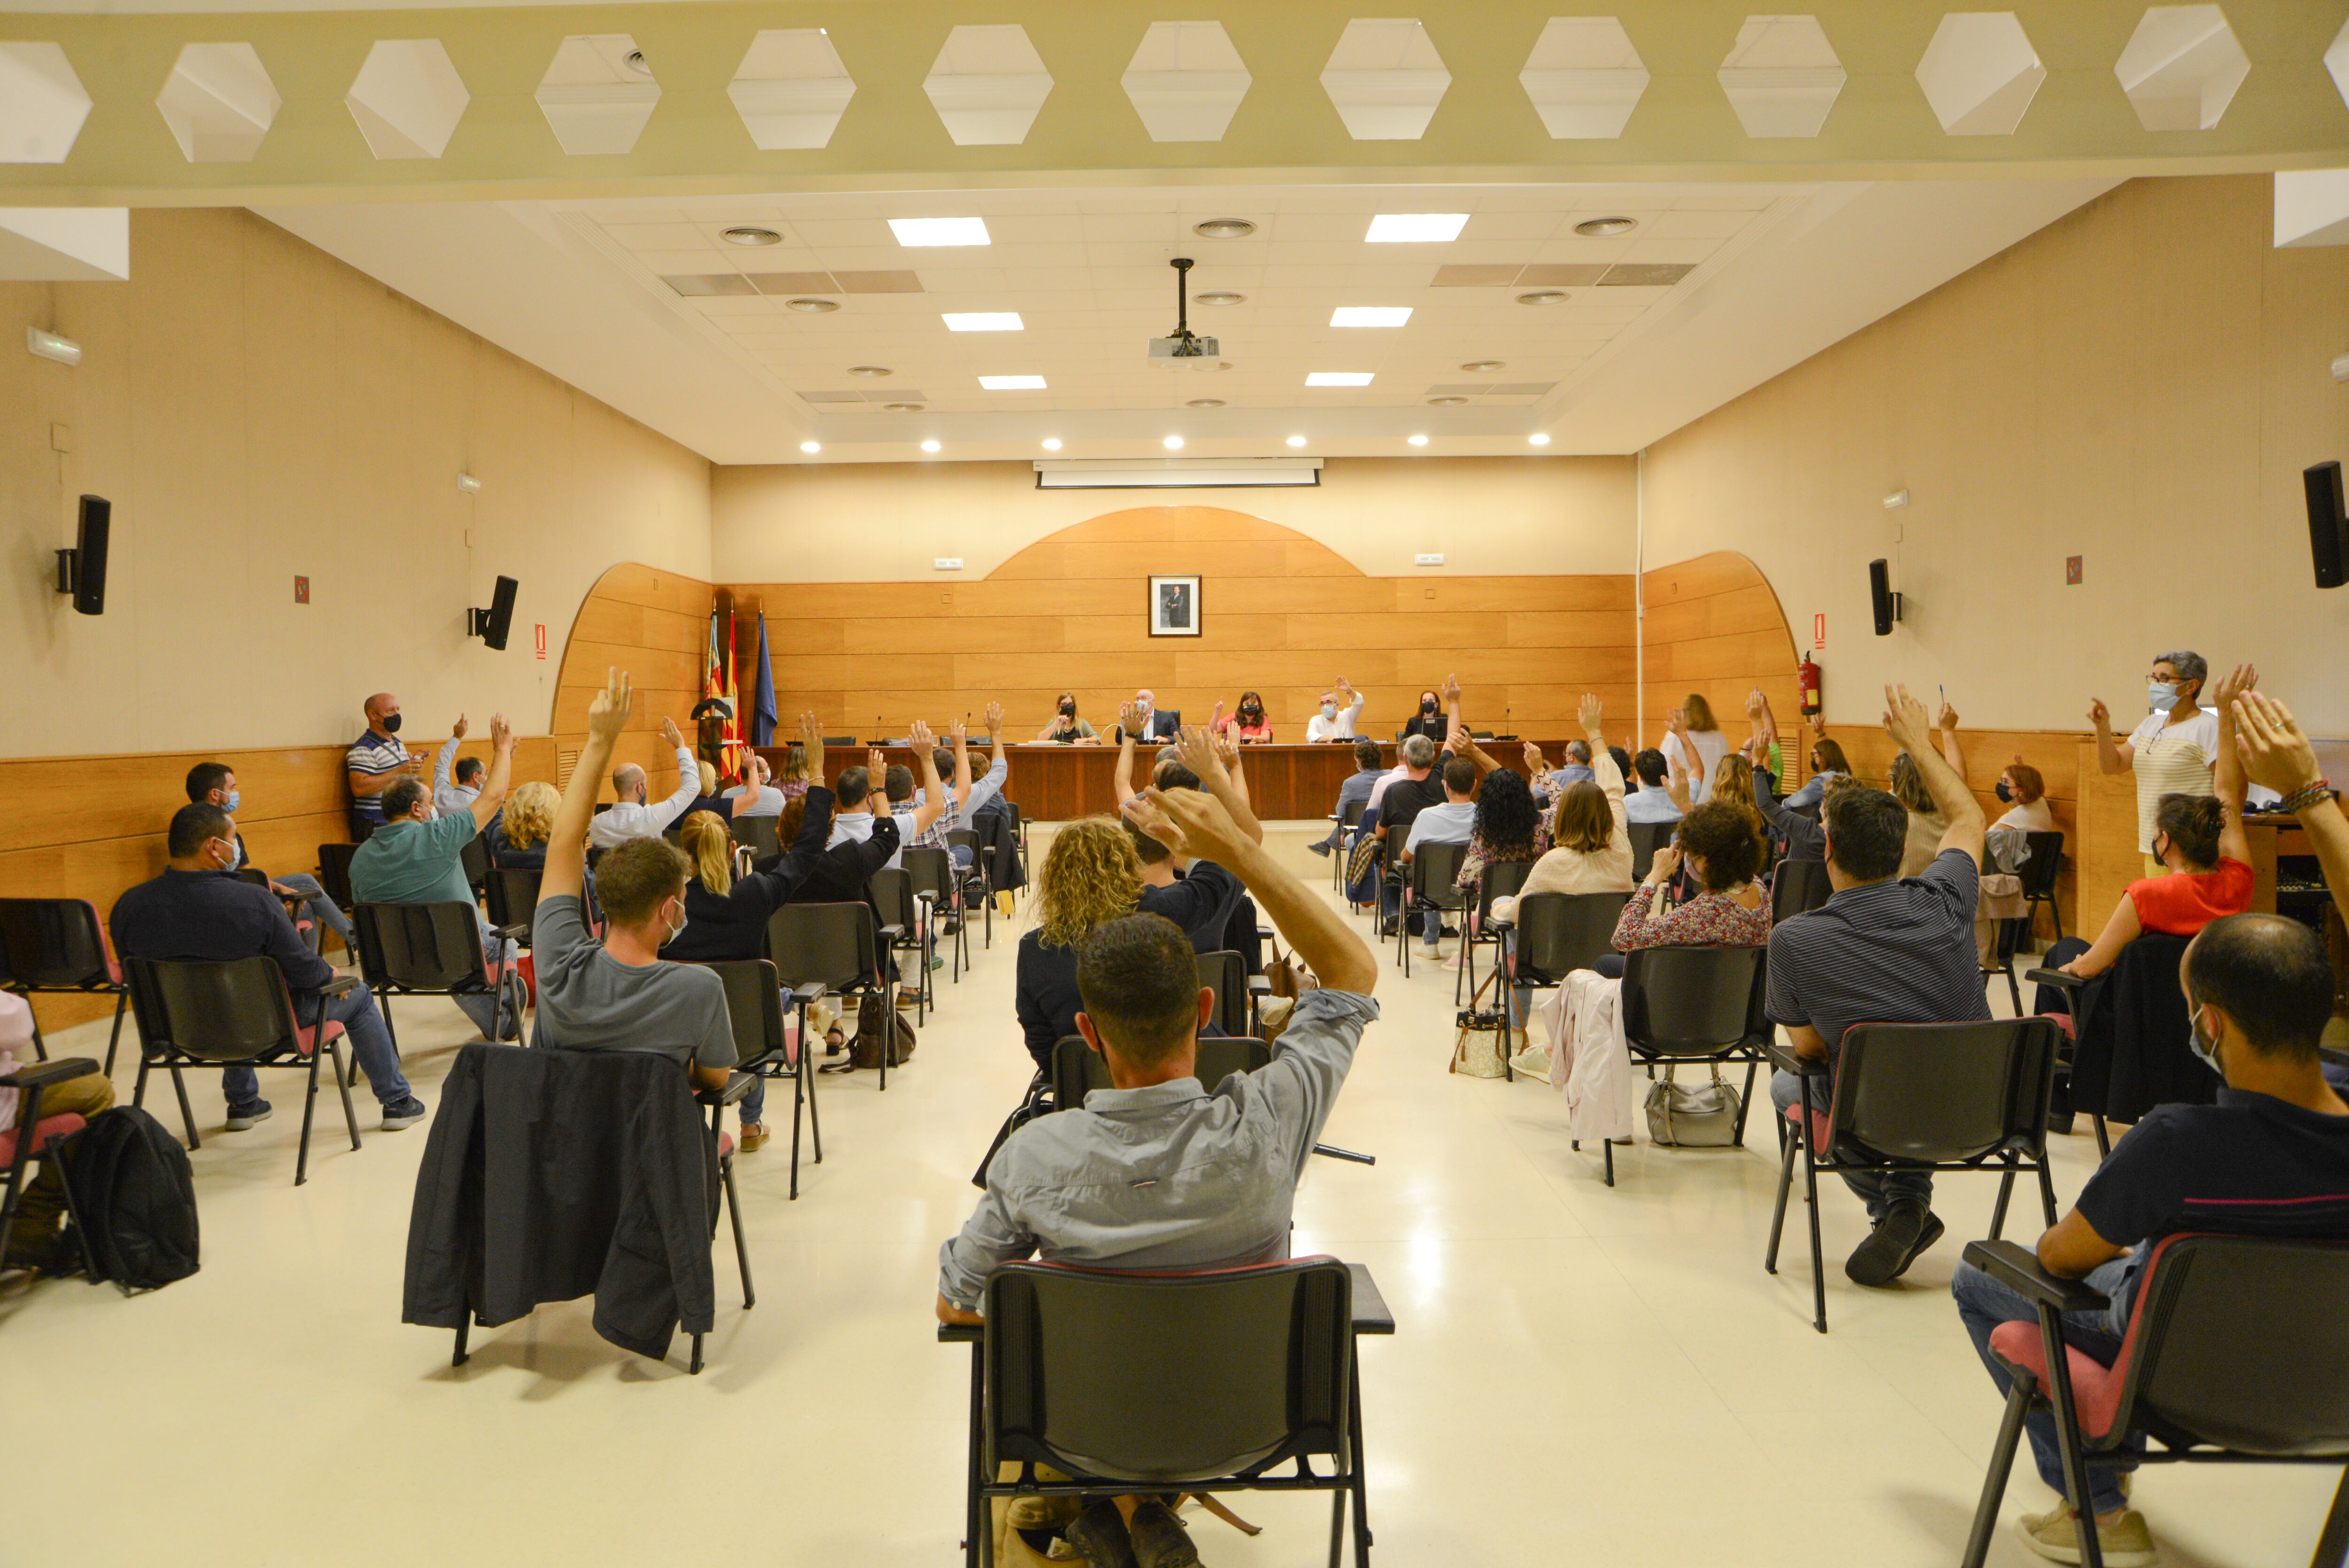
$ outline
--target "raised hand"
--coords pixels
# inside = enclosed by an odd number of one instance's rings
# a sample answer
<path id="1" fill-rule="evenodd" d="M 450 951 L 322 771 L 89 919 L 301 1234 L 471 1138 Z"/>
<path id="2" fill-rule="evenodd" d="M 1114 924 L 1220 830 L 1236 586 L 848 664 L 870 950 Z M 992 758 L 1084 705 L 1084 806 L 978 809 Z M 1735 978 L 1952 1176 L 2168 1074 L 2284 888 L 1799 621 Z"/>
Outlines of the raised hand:
<path id="1" fill-rule="evenodd" d="M 2235 667 L 2232 672 L 2219 681 L 2212 694 L 2212 707 L 2224 711 L 2238 697 L 2256 687 L 2258 679 L 2256 665 L 2244 664 Z"/>
<path id="2" fill-rule="evenodd" d="M 1346 677 L 1340 676 L 1335 682 L 1335 689 L 1340 696 L 1350 699 L 1353 694 L 1353 689 Z"/>
<path id="3" fill-rule="evenodd" d="M 682 734 L 672 717 L 664 715 L 661 724 L 661 732 L 665 744 L 673 748 L 681 748 L 684 744 Z"/>
<path id="4" fill-rule="evenodd" d="M 1760 688 L 1753 688 L 1745 700 L 1744 710 L 1749 719 L 1758 722 L 1766 707 L 1766 699 Z"/>
<path id="5" fill-rule="evenodd" d="M 492 713 L 491 720 L 491 733 L 493 748 L 499 750 L 510 749 L 513 743 L 513 735 L 510 723 L 502 712 Z"/>
<path id="6" fill-rule="evenodd" d="M 1580 721 L 1587 735 L 1597 740 L 1600 738 L 1603 715 L 1603 704 L 1599 696 L 1593 693 L 1585 693 L 1581 698 L 1578 708 Z"/>
<path id="7" fill-rule="evenodd" d="M 467 717 L 461 712 L 452 729 L 451 734 L 456 738 L 461 739 L 465 738 L 468 733 L 469 725 Z"/>
<path id="8" fill-rule="evenodd" d="M 1456 675 L 1448 675 L 1442 689 L 1442 695 L 1447 706 L 1455 707 L 1460 703 L 1462 695 L 1461 686 Z"/>
<path id="9" fill-rule="evenodd" d="M 990 735 L 999 734 L 1005 713 L 1004 705 L 999 700 L 989 700 L 984 707 L 983 713 Z"/>
<path id="10" fill-rule="evenodd" d="M 2109 730 L 2109 714 L 2106 704 L 2099 698 L 2093 698 L 2087 716 L 2092 726 L 2099 731 Z"/>
<path id="11" fill-rule="evenodd" d="M 1826 737 L 1824 716 L 1823 711 L 1808 716 L 1807 723 L 1816 739 L 1823 739 Z"/>
<path id="12" fill-rule="evenodd" d="M 917 752 L 926 751 L 934 748 L 936 741 L 935 734 L 923 719 L 916 718 L 910 723 L 908 733 L 908 745 Z"/>
<path id="13" fill-rule="evenodd" d="M 1185 725 L 1178 729 L 1174 742 L 1178 759 L 1204 782 L 1223 773 L 1225 766 L 1212 738 L 1216 732 L 1206 727 Z"/>
<path id="14" fill-rule="evenodd" d="M 1255 847 L 1219 799 L 1203 791 L 1185 790 L 1163 791 L 1153 785 L 1128 804 L 1129 811 L 1144 801 L 1154 813 L 1147 820 L 1138 816 L 1136 824 L 1177 853 L 1191 859 L 1211 860 L 1228 868 Z"/>
<path id="15" fill-rule="evenodd" d="M 1886 711 L 1883 716 L 1883 724 L 1889 735 L 1906 750 L 1920 758 L 1929 747 L 1931 727 L 1927 709 L 1921 702 L 1909 695 L 1905 685 L 1885 686 Z"/>
<path id="16" fill-rule="evenodd" d="M 1669 709 L 1666 717 L 1667 733 L 1685 740 L 1689 735 L 1684 709 L 1676 707 Z"/>
<path id="17" fill-rule="evenodd" d="M 2254 782 L 2288 797 L 2317 782 L 2322 773 L 2312 746 L 2283 703 L 2251 690 L 2233 699 L 2237 750 L 2246 775 Z"/>
<path id="18" fill-rule="evenodd" d="M 812 710 L 803 712 L 799 718 L 801 739 L 812 770 L 820 776 L 823 772 L 823 726 L 818 715 Z"/>
<path id="19" fill-rule="evenodd" d="M 1528 779 L 1537 778 L 1547 770 L 1546 758 L 1537 745 L 1530 740 L 1524 742 L 1523 754 Z"/>
<path id="20" fill-rule="evenodd" d="M 1941 705 L 1936 722 L 1938 727 L 1943 730 L 1956 730 L 1960 724 L 1959 717 L 1952 706 L 1944 700 Z"/>
<path id="21" fill-rule="evenodd" d="M 886 768 L 885 755 L 879 748 L 875 747 L 868 750 L 867 769 L 872 788 L 880 789 L 885 777 Z"/>
<path id="22" fill-rule="evenodd" d="M 1119 709 L 1120 729 L 1123 735 L 1131 737 L 1137 733 L 1139 723 L 1139 706 L 1131 699 L 1121 703 Z"/>
<path id="23" fill-rule="evenodd" d="M 948 733 L 948 739 L 953 749 L 961 750 L 967 746 L 968 722 L 960 717 L 951 721 Z"/>
<path id="24" fill-rule="evenodd" d="M 1237 769 L 1240 764 L 1240 743 L 1235 729 L 1227 727 L 1211 731 L 1210 738 L 1215 747 L 1218 761 L 1226 769 Z"/>
<path id="25" fill-rule="evenodd" d="M 633 703 L 632 686 L 627 673 L 607 667 L 607 686 L 592 698 L 587 716 L 587 727 L 591 738 L 613 743 L 625 729 Z"/>

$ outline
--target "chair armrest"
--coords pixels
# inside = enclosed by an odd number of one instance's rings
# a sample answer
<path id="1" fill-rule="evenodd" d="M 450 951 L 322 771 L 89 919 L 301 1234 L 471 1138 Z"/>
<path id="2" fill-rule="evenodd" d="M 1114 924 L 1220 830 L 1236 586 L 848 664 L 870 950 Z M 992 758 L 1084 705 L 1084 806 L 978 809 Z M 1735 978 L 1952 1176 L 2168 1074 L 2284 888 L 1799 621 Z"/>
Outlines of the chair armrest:
<path id="1" fill-rule="evenodd" d="M 2062 1312 L 2092 1312 L 2108 1307 L 2108 1298 L 2082 1282 L 2059 1278 L 2046 1271 L 2032 1250 L 2013 1241 L 1972 1241 L 1963 1249 L 1963 1260 L 2036 1304 L 2044 1304 Z"/>
<path id="2" fill-rule="evenodd" d="M 940 1344 L 978 1344 L 982 1340 L 984 1332 L 983 1325 L 938 1324 L 936 1336 Z"/>
<path id="3" fill-rule="evenodd" d="M 335 998 L 349 995 L 362 988 L 363 981 L 357 976 L 337 975 L 319 986 L 305 988 L 294 994 L 305 997 Z"/>
<path id="4" fill-rule="evenodd" d="M 98 1064 L 91 1058 L 55 1058 L 24 1066 L 6 1075 L 0 1075 L 0 1087 L 31 1089 L 99 1071 Z"/>
<path id="5" fill-rule="evenodd" d="M 1351 1277 L 1351 1306 L 1353 1332 L 1357 1335 L 1392 1336 L 1395 1331 L 1395 1321 L 1367 1266 L 1360 1264 L 1349 1264 L 1347 1267 Z"/>
<path id="6" fill-rule="evenodd" d="M 1247 990 L 1253 997 L 1268 996 L 1271 993 L 1271 982 L 1268 976 L 1258 974 L 1247 977 Z"/>
<path id="7" fill-rule="evenodd" d="M 1496 931 L 1513 931 L 1515 923 L 1513 915 L 1506 916 L 1488 911 L 1484 914 L 1484 923 L 1489 929 Z"/>
<path id="8" fill-rule="evenodd" d="M 1257 936 L 1262 940 L 1268 941 L 1274 940 L 1277 936 L 1277 931 L 1272 925 L 1260 923 L 1256 927 Z"/>
<path id="9" fill-rule="evenodd" d="M 741 1099 L 759 1080 L 758 1076 L 737 1071 L 731 1074 L 727 1084 L 720 1089 L 703 1088 L 696 1091 L 696 1099 L 704 1106 L 717 1106 L 730 1105 Z"/>
<path id="10" fill-rule="evenodd" d="M 2076 975 L 2059 970 L 2044 967 L 2034 967 L 2025 972 L 2023 977 L 2025 981 L 2054 986 L 2069 991 L 2077 990 L 2089 983 L 2088 978 Z"/>
<path id="11" fill-rule="evenodd" d="M 495 934 L 503 939 L 519 942 L 526 941 L 532 934 L 533 923 L 530 920 L 493 927 Z"/>
<path id="12" fill-rule="evenodd" d="M 1765 1053 L 1775 1068 L 1806 1079 L 1831 1077 L 1831 1066 L 1826 1059 L 1804 1057 L 1773 1040 L 1765 1047 Z"/>
<path id="13" fill-rule="evenodd" d="M 790 994 L 793 1002 L 802 1005 L 811 1004 L 825 995 L 828 988 L 823 981 L 809 981 L 793 987 Z"/>
<path id="14" fill-rule="evenodd" d="M 894 945 L 903 938 L 905 928 L 900 923 L 885 923 L 879 926 L 878 930 L 885 945 Z"/>

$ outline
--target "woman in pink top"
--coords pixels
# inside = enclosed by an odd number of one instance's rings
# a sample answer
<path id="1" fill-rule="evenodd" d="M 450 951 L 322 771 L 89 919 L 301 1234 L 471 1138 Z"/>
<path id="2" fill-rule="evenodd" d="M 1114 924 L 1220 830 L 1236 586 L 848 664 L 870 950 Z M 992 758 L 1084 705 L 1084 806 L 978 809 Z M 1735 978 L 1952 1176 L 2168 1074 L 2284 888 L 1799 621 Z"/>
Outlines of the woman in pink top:
<path id="1" fill-rule="evenodd" d="M 1229 736 L 1241 743 L 1269 744 L 1273 739 L 1273 729 L 1267 715 L 1259 693 L 1251 690 L 1242 693 L 1237 714 L 1226 715 L 1220 708 L 1209 726 L 1211 729 Z"/>

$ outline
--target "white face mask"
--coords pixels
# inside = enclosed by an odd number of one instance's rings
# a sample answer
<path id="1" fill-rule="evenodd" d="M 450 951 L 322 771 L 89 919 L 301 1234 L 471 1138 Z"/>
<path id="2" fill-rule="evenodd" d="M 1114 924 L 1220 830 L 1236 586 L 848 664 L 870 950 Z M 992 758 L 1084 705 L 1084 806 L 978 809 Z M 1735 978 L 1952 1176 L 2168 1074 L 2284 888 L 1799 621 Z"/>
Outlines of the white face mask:
<path id="1" fill-rule="evenodd" d="M 682 934 L 688 924 L 688 919 L 681 899 L 676 903 L 678 917 L 674 924 L 669 924 L 664 917 L 664 925 L 668 934 L 661 945 L 666 945 Z"/>
<path id="2" fill-rule="evenodd" d="M 2153 710 L 2166 712 L 2171 710 L 2176 705 L 2178 694 L 2178 686 L 2175 683 L 2154 681 L 2148 684 L 2148 705 Z"/>
<path id="3" fill-rule="evenodd" d="M 1334 719 L 1338 710 L 1336 704 L 1330 702 L 1325 702 L 1320 707 L 1320 714 L 1326 719 Z"/>

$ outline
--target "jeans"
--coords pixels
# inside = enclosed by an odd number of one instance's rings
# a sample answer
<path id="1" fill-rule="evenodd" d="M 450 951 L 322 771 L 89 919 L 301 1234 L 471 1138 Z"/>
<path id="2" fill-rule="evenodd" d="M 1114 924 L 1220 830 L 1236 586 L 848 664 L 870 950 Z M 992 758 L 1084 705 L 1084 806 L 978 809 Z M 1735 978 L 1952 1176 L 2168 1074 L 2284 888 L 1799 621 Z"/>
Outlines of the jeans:
<path id="1" fill-rule="evenodd" d="M 486 1039 L 495 1040 L 499 998 L 496 978 L 501 965 L 515 962 L 519 950 L 514 943 L 501 938 L 484 923 L 481 933 L 485 963 L 492 974 L 492 990 L 487 993 L 454 995 L 452 999 Z"/>
<path id="2" fill-rule="evenodd" d="M 389 1107 L 411 1098 L 410 1087 L 401 1072 L 396 1050 L 371 995 L 363 989 L 326 1001 L 326 1018 L 343 1024 L 353 1055 L 381 1104 Z M 222 1087 L 232 1112 L 260 1100 L 257 1075 L 252 1068 L 230 1067 L 223 1071 Z M 296 1023 L 305 1025 L 316 1016 L 316 1002 L 307 995 L 296 995 L 293 1000 Z"/>
<path id="3" fill-rule="evenodd" d="M 753 1085 L 738 1103 L 738 1124 L 744 1128 L 760 1124 L 763 1119 L 767 1078 L 762 1075 L 754 1078 Z"/>
<path id="4" fill-rule="evenodd" d="M 2035 1305 L 1970 1264 L 1960 1263 L 1952 1278 L 1951 1292 L 1970 1337 L 2002 1396 L 2010 1393 L 2013 1377 L 1989 1348 L 1991 1334 L 2002 1323 L 2039 1321 Z M 2119 1295 L 2132 1259 L 2124 1254 L 2092 1272 L 2084 1283 L 2111 1298 L 2107 1309 L 2063 1314 L 2066 1343 L 2107 1367 L 2117 1358 L 2127 1326 L 2127 1305 Z M 2044 1409 L 2027 1416 L 2025 1426 L 2040 1478 L 2059 1494 L 2066 1491 L 2053 1414 Z M 2119 1475 L 2137 1467 L 2133 1460 L 2113 1466 L 2090 1469 L 2090 1512 L 2100 1515 L 2124 1508 Z M 2131 1434 L 2127 1446 L 2132 1453 L 2144 1450 L 2143 1434 Z"/>
<path id="5" fill-rule="evenodd" d="M 1881 1222 L 1891 1204 L 1911 1201 L 1930 1208 L 1932 1193 L 1931 1171 L 1905 1170 L 1887 1171 L 1839 1171 L 1847 1186 L 1863 1200 L 1871 1222 Z M 1773 1073 L 1771 1090 L 1774 1105 L 1781 1116 L 1798 1100 L 1805 1079 L 1781 1070 Z M 1824 1114 L 1827 1109 L 1822 1088 L 1821 1098 L 1814 1099 L 1813 1107 Z"/>
<path id="6" fill-rule="evenodd" d="M 334 930 L 343 941 L 347 950 L 356 954 L 357 947 L 355 929 L 350 920 L 325 893 L 315 877 L 305 873 L 294 873 L 272 877 L 277 884 L 306 896 L 308 913 L 325 928 Z"/>

